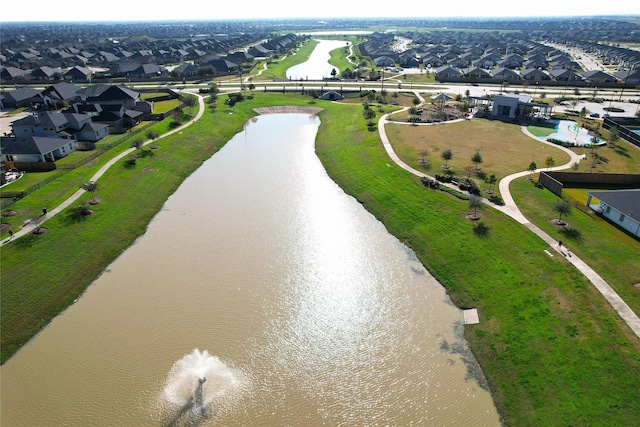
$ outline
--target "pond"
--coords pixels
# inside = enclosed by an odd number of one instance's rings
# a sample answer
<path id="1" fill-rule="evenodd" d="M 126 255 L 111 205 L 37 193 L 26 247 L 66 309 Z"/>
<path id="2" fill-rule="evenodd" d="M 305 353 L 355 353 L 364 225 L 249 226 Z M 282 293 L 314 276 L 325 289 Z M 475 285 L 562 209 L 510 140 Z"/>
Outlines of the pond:
<path id="1" fill-rule="evenodd" d="M 62 313 L 0 368 L 2 383 L 2 425 L 225 425 L 320 425 L 343 426 L 366 425 L 501 425 L 482 372 L 462 337 L 463 314 L 449 300 L 443 287 L 425 270 L 412 251 L 387 232 L 384 226 L 329 178 L 313 150 L 320 119 L 308 114 L 276 114 L 256 117 L 221 150 L 184 181 L 149 225 L 147 232 L 110 265 L 77 302 Z"/>

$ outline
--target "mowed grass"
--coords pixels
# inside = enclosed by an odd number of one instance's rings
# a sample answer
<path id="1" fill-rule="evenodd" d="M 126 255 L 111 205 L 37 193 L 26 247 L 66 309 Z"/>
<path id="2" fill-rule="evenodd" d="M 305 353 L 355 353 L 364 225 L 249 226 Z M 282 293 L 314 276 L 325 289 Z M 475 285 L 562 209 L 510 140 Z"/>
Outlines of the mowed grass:
<path id="1" fill-rule="evenodd" d="M 551 209 L 558 197 L 546 189 L 537 188 L 531 181 L 520 179 L 511 183 L 511 191 L 515 201 L 523 214 L 533 223 L 558 240 L 562 240 L 564 245 L 588 264 L 592 268 L 619 294 L 635 313 L 640 313 L 640 292 L 634 288 L 634 283 L 640 283 L 640 242 L 624 231 L 594 214 L 590 215 L 574 208 L 569 215 L 563 218 L 574 231 L 568 234 L 565 228 L 555 226 L 550 220 L 559 216 Z M 575 189 L 567 192 L 586 203 L 586 192 Z"/>
<path id="2" fill-rule="evenodd" d="M 488 175 L 495 174 L 498 180 L 512 173 L 527 170 L 532 161 L 540 168 L 544 168 L 546 156 L 553 157 L 557 166 L 569 162 L 570 156 L 556 147 L 541 143 L 523 134 L 518 125 L 483 119 L 474 119 L 455 123 L 425 126 L 412 126 L 408 124 L 390 124 L 386 126 L 387 134 L 394 150 L 403 161 L 414 168 L 431 175 L 444 174 L 442 167 L 446 162 L 441 156 L 442 150 L 451 149 L 453 156 L 448 162 L 455 174 L 461 176 L 465 174 L 464 167 L 474 166 L 471 158 L 477 151 L 481 154 L 483 163 L 478 166 Z M 418 161 L 422 159 L 420 152 L 423 148 L 428 151 L 427 166 Z M 478 184 L 484 189 L 485 184 L 478 180 Z"/>
<path id="3" fill-rule="evenodd" d="M 590 283 L 561 257 L 549 257 L 544 251 L 548 246 L 522 226 L 492 210 L 483 211 L 483 220 L 492 228 L 487 238 L 474 237 L 472 226 L 464 217 L 468 207 L 465 203 L 440 192 L 424 189 L 413 176 L 392 166 L 374 134 L 366 132 L 359 117 L 343 114 L 322 122 L 317 144 L 317 151 L 332 178 L 384 222 L 388 230 L 415 250 L 419 258 L 447 289 L 454 302 L 461 307 L 478 307 L 481 321 L 479 325 L 465 327 L 465 334 L 488 379 L 497 405 L 506 425 L 525 426 L 556 425 L 633 425 L 640 415 L 640 400 L 636 392 L 640 385 L 640 347 L 637 339 Z M 350 132 L 342 132 L 340 128 L 350 128 Z"/>
<path id="4" fill-rule="evenodd" d="M 465 327 L 465 334 L 487 377 L 500 413 L 507 425 L 633 425 L 640 416 L 640 343 L 588 281 L 562 258 L 545 255 L 546 245 L 522 226 L 494 210 L 482 211 L 483 219 L 491 228 L 486 238 L 473 234 L 474 225 L 465 219 L 468 204 L 439 191 L 425 189 L 416 178 L 392 164 L 381 147 L 377 133 L 368 131 L 361 107 L 319 101 L 313 105 L 323 108 L 316 150 L 331 177 L 386 225 L 388 230 L 415 250 L 418 257 L 446 288 L 458 307 L 478 307 L 482 323 Z M 185 177 L 225 143 L 253 113 L 252 108 L 271 105 L 310 105 L 309 96 L 257 93 L 253 99 L 236 104 L 233 113 L 223 105 L 180 134 L 159 140 L 155 156 L 142 158 L 135 169 L 125 169 L 119 164 L 100 180 L 102 204 L 95 207 L 95 214 L 77 221 L 69 210 L 46 223 L 49 232 L 32 240 L 26 237 L 3 248 L 2 360 L 78 296 L 87 285 L 146 228 L 148 222 Z"/>
<path id="5" fill-rule="evenodd" d="M 315 40 L 309 40 L 302 45 L 295 53 L 278 60 L 273 60 L 268 64 L 268 68 L 260 75 L 253 78 L 254 83 L 262 80 L 283 79 L 287 79 L 286 75 L 286 71 L 291 67 L 307 61 L 316 46 L 319 42 Z M 257 70 L 261 68 L 256 68 Z"/>

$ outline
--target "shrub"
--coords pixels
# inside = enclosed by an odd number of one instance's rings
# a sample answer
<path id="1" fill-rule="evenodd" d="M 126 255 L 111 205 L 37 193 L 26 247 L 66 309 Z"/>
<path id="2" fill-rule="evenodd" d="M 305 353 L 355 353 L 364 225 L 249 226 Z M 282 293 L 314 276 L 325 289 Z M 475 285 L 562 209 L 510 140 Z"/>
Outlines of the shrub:
<path id="1" fill-rule="evenodd" d="M 502 206 L 504 205 L 504 201 L 503 200 L 500 196 L 496 195 L 491 195 L 488 199 L 490 202 L 496 205 Z"/>

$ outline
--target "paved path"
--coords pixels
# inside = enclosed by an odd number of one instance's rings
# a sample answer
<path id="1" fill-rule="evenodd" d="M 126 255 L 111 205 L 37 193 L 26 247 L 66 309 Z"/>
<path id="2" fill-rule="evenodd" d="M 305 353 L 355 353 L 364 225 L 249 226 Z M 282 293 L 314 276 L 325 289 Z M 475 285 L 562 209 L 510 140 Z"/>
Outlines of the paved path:
<path id="1" fill-rule="evenodd" d="M 640 339 L 640 319 L 611 287 L 598 274 L 576 255 L 567 256 L 566 248 L 557 248 L 557 241 L 541 229 L 530 222 L 521 212 L 514 201 L 509 189 L 510 182 L 515 179 L 529 175 L 529 170 L 509 175 L 501 180 L 499 184 L 500 193 L 505 203 L 505 206 L 497 206 L 484 199 L 485 204 L 494 208 L 504 213 L 519 222 L 547 243 L 555 253 L 563 256 L 588 278 L 591 282 L 620 315 L 636 335 Z M 390 143 L 385 130 L 385 124 L 389 123 L 388 116 L 393 113 L 382 115 L 379 121 L 378 128 L 382 143 L 389 157 L 401 168 L 419 177 L 435 178 L 413 168 L 405 163 L 398 157 Z M 554 170 L 567 169 L 575 163 L 580 161 L 581 157 L 566 148 L 540 140 L 527 131 L 526 126 L 520 127 L 524 133 L 542 143 L 548 144 L 567 152 L 572 159 L 567 163 L 550 169 Z M 444 184 L 459 191 L 458 187 L 451 184 Z M 537 168 L 536 172 L 542 170 Z"/>
<path id="2" fill-rule="evenodd" d="M 41 224 L 45 222 L 54 216 L 61 212 L 72 204 L 85 193 L 85 190 L 79 189 L 75 193 L 53 209 L 48 211 L 44 219 Z M 118 161 L 132 153 L 137 148 L 131 148 L 119 154 L 103 165 L 90 179 L 95 182 L 110 168 Z M 199 110 L 195 117 L 187 123 L 175 129 L 160 136 L 158 139 L 160 139 L 180 131 L 189 126 L 201 118 L 205 110 L 204 101 L 202 96 L 195 94 L 198 98 L 199 102 Z M 13 240 L 25 235 L 33 231 L 35 226 L 27 224 L 14 234 L 11 238 L 3 240 L 0 244 L 1 247 Z M 143 146 L 157 140 L 150 140 L 144 141 Z"/>

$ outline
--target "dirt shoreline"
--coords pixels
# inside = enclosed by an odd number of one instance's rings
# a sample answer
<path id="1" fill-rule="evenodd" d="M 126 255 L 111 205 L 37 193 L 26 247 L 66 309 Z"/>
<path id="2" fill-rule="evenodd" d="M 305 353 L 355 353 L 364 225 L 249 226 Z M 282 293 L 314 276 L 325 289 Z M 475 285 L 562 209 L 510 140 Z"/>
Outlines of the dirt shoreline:
<path id="1" fill-rule="evenodd" d="M 317 114 L 324 109 L 315 107 L 294 106 L 273 106 L 269 107 L 262 107 L 253 109 L 259 114 L 280 114 L 289 113 L 312 114 Z"/>

